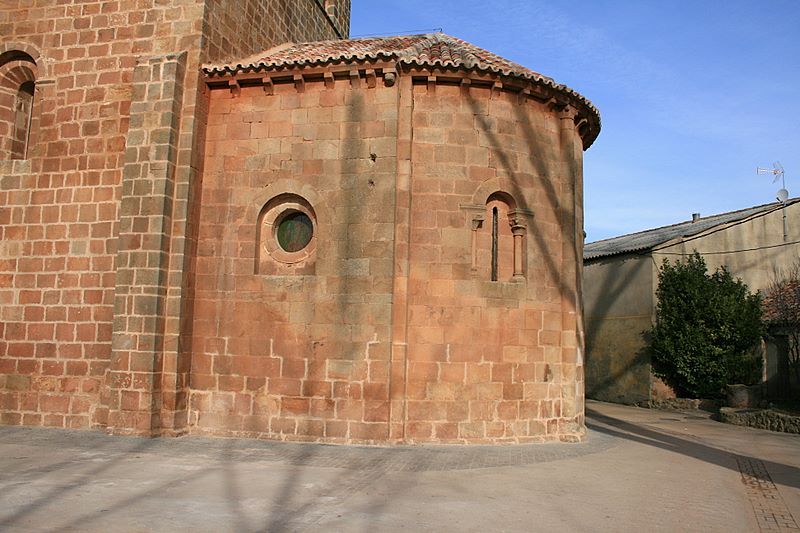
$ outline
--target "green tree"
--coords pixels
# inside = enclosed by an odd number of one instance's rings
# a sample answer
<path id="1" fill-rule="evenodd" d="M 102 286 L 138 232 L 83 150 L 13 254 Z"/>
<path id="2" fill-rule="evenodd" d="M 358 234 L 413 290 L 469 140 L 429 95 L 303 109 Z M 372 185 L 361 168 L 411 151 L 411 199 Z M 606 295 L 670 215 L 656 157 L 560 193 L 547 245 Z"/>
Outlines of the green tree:
<path id="1" fill-rule="evenodd" d="M 760 293 L 752 294 L 740 279 L 736 279 L 723 267 L 709 275 L 703 258 L 696 252 L 684 261 L 672 264 L 666 259 L 659 272 L 656 324 L 651 333 L 651 350 L 654 372 L 669 384 L 682 396 L 707 398 L 719 396 L 726 384 L 739 383 L 753 384 L 760 376 L 761 358 L 752 352 L 761 339 L 763 331 Z"/>

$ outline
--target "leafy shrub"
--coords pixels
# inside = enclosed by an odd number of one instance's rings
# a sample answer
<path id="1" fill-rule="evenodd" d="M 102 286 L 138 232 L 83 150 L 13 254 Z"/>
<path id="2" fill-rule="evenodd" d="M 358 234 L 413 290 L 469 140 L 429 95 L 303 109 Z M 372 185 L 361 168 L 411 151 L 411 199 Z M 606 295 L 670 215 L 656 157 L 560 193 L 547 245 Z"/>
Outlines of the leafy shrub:
<path id="1" fill-rule="evenodd" d="M 707 398 L 719 396 L 725 384 L 738 383 L 752 384 L 759 379 L 761 372 L 761 358 L 752 352 L 761 339 L 763 328 L 761 317 L 761 298 L 758 293 L 752 294 L 740 279 L 734 279 L 723 266 L 709 276 L 704 259 L 696 252 L 685 261 L 672 264 L 666 259 L 659 272 L 656 325 L 651 332 L 651 350 L 654 372 L 672 386 L 680 396 Z"/>

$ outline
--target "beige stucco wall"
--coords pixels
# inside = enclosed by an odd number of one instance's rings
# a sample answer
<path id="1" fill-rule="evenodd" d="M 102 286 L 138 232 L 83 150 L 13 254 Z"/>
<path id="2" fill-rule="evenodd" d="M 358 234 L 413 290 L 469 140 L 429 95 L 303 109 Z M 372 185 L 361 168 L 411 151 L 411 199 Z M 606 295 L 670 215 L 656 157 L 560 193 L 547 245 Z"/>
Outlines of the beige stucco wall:
<path id="1" fill-rule="evenodd" d="M 647 402 L 650 394 L 650 360 L 645 351 L 646 341 L 643 333 L 651 327 L 654 307 L 654 287 L 655 281 L 654 266 L 650 256 L 625 255 L 603 259 L 586 264 L 584 268 L 584 298 L 586 329 L 586 396 L 595 399 L 625 403 Z"/>
<path id="2" fill-rule="evenodd" d="M 711 230 L 700 237 L 694 239 L 676 240 L 652 254 L 658 266 L 666 258 L 673 261 L 680 258 L 682 254 L 691 254 L 695 249 L 703 255 L 710 273 L 724 264 L 734 276 L 740 278 L 753 290 L 763 290 L 767 288 L 776 269 L 785 271 L 800 255 L 800 247 L 797 243 L 800 238 L 800 203 L 796 203 L 761 216 L 754 217 L 723 229 Z M 784 210 L 786 215 L 786 238 L 784 239 L 784 227 L 783 220 Z"/>

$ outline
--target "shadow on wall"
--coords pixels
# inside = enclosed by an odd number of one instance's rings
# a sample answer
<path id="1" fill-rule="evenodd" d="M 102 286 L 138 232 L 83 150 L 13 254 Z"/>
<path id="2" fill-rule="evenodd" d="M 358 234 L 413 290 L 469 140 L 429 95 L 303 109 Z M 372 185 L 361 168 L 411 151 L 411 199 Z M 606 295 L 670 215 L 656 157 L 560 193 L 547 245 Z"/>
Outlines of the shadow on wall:
<path id="1" fill-rule="evenodd" d="M 528 148 L 527 154 L 519 154 L 528 159 L 535 173 L 539 206 L 531 206 L 525 190 L 518 181 L 519 169 L 516 160 L 518 154 L 504 147 L 502 139 L 498 136 L 488 115 L 484 114 L 472 93 L 468 91 L 467 102 L 475 118 L 476 125 L 489 141 L 490 161 L 498 161 L 497 174 L 505 173 L 512 189 L 508 191 L 522 210 L 534 212 L 534 219 L 526 235 L 527 241 L 523 254 L 530 257 L 530 244 L 534 243 L 540 254 L 529 260 L 541 264 L 546 274 L 543 280 L 530 280 L 530 272 L 524 273 L 528 279 L 526 301 L 532 298 L 531 289 L 538 286 L 545 287 L 551 284 L 558 290 L 558 303 L 562 312 L 562 325 L 567 317 L 563 313 L 574 310 L 576 348 L 572 349 L 571 357 L 565 358 L 565 351 L 560 342 L 562 362 L 574 365 L 576 381 L 580 382 L 579 364 L 582 320 L 581 312 L 582 304 L 578 299 L 582 242 L 577 242 L 578 187 L 582 187 L 572 143 L 565 143 L 561 117 L 556 118 L 557 131 L 548 138 L 541 128 L 534 125 L 525 105 L 508 103 Z M 583 426 L 583 391 L 573 386 L 568 392 L 561 386 L 561 397 L 574 407 L 574 411 L 561 413 L 563 417 L 576 419 Z M 554 240 L 548 241 L 544 232 L 537 230 L 537 220 L 551 218 L 555 221 L 555 244 L 559 249 L 551 250 Z M 482 291 L 489 289 L 484 285 L 480 285 Z M 489 107 L 495 101 L 488 99 Z"/>
<path id="2" fill-rule="evenodd" d="M 789 331 L 773 330 L 766 336 L 765 367 L 766 380 L 763 385 L 763 394 L 766 398 L 775 400 L 786 399 L 800 399 L 800 379 L 796 376 L 800 370 L 792 366 L 800 364 L 800 360 L 792 363 L 791 350 L 797 351 L 797 339 L 793 339 L 793 334 Z"/>
<path id="3" fill-rule="evenodd" d="M 586 393 L 589 398 L 620 403 L 633 404 L 650 401 L 651 357 L 648 351 L 652 321 L 650 315 L 615 317 L 613 309 L 619 302 L 624 291 L 634 286 L 634 280 L 640 277 L 644 270 L 651 267 L 650 261 L 638 260 L 632 268 L 607 268 L 603 277 L 593 282 L 598 288 L 591 312 L 586 319 Z"/>
<path id="4" fill-rule="evenodd" d="M 586 393 L 587 398 L 624 404 L 639 405 L 647 403 L 651 398 L 651 356 L 647 347 L 649 343 L 650 332 L 646 331 L 639 334 L 642 346 L 637 350 L 632 348 L 623 354 L 613 353 L 598 354 L 591 349 L 591 344 L 596 338 L 595 321 L 587 321 Z"/>
<path id="5" fill-rule="evenodd" d="M 530 116 L 523 111 L 522 106 L 515 106 L 518 124 L 523 128 L 524 137 L 530 149 L 530 162 L 535 170 L 545 194 L 546 206 L 556 220 L 561 221 L 562 215 L 559 198 L 553 184 L 554 177 L 543 159 L 533 155 L 547 153 L 548 142 L 531 122 Z M 512 178 L 519 171 L 513 162 L 517 155 L 511 151 L 503 148 L 504 144 L 493 130 L 493 125 L 470 90 L 466 99 L 481 131 L 489 138 L 491 155 L 496 158 L 499 164 L 498 171 L 504 172 Z M 557 285 L 561 295 L 571 294 L 572 290 L 570 286 L 564 283 L 561 265 L 556 264 L 546 242 L 540 232 L 535 231 L 535 221 L 533 229 L 527 233 L 528 238 L 536 239 L 537 247 L 544 252 L 536 259 L 542 261 L 546 269 Z M 535 211 L 528 203 L 528 197 L 516 179 L 510 179 L 513 190 L 507 191 L 516 201 L 519 208 L 530 211 Z M 575 174 L 574 162 L 569 170 L 571 174 L 565 179 L 571 179 Z"/>

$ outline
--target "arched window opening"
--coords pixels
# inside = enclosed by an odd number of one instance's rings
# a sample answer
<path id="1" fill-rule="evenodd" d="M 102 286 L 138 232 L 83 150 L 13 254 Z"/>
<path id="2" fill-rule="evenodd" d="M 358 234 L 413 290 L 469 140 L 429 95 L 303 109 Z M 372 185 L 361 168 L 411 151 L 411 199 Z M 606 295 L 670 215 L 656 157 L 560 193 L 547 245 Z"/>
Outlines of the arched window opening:
<path id="1" fill-rule="evenodd" d="M 492 251 L 491 262 L 491 281 L 498 281 L 498 253 L 499 249 L 498 242 L 499 238 L 498 229 L 498 209 L 496 206 L 492 208 Z"/>
<path id="2" fill-rule="evenodd" d="M 514 199 L 505 192 L 496 192 L 488 197 L 484 212 L 473 217 L 473 253 L 472 268 L 480 278 L 495 281 L 519 281 L 524 279 L 525 227 Z"/>
<path id="3" fill-rule="evenodd" d="M 0 160 L 9 160 L 24 159 L 28 157 L 31 143 L 36 87 L 36 65 L 34 60 L 26 53 L 16 50 L 0 54 Z"/>
<path id="4" fill-rule="evenodd" d="M 26 81 L 20 87 L 17 96 L 15 109 L 14 126 L 14 131 L 12 135 L 12 140 L 11 159 L 23 159 L 27 158 L 27 153 L 30 137 L 34 93 L 35 85 L 33 81 Z"/>

